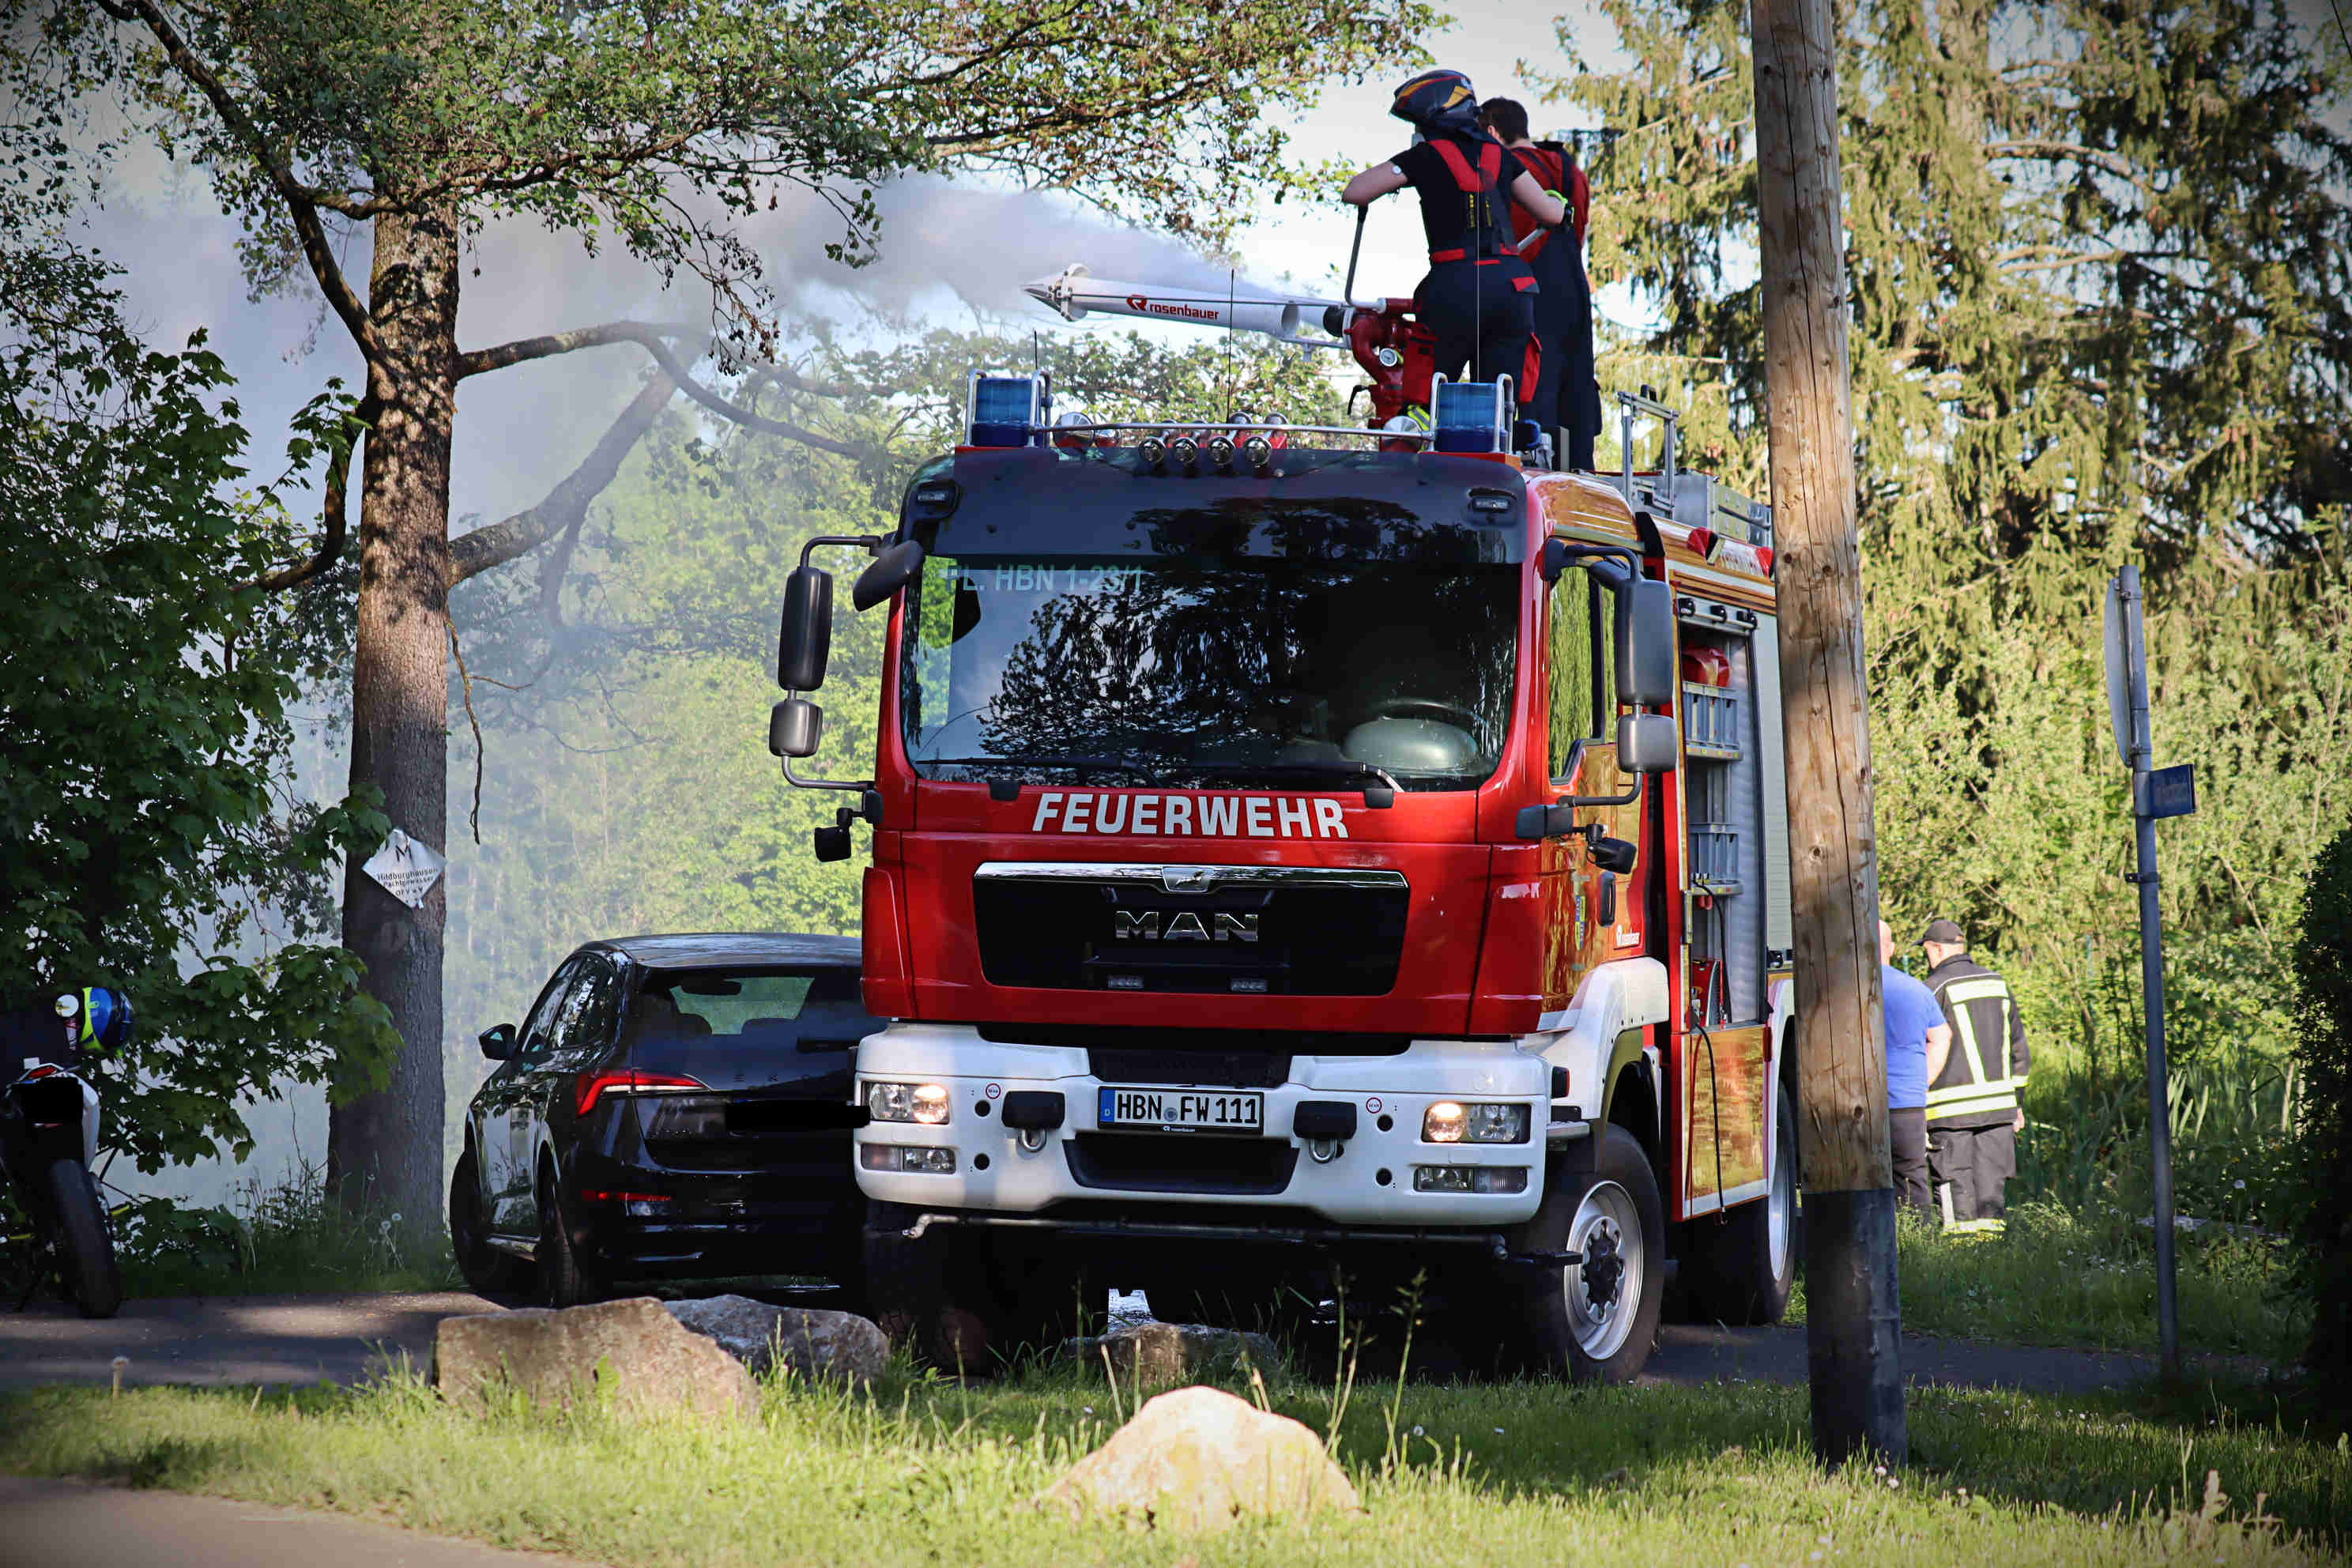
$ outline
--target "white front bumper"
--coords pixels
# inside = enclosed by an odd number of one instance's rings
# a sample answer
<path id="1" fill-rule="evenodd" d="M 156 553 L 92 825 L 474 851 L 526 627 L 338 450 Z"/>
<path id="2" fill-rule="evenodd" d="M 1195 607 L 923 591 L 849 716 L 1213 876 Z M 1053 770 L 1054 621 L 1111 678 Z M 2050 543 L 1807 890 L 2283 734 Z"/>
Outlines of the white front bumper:
<path id="1" fill-rule="evenodd" d="M 857 1131 L 859 1185 L 870 1199 L 925 1207 L 1031 1215 L 1069 1200 L 1173 1202 L 1205 1207 L 1307 1209 L 1338 1226 L 1494 1227 L 1517 1224 L 1532 1215 L 1541 1198 L 1550 1068 L 1543 1058 L 1503 1042 L 1416 1041 L 1404 1054 L 1387 1058 L 1294 1056 L 1288 1082 L 1264 1090 L 1265 1132 L 1299 1150 L 1286 1189 L 1276 1194 L 1153 1190 L 1080 1183 L 1068 1155 L 1070 1139 L 1097 1131 L 1098 1089 L 1109 1081 L 1094 1077 L 1083 1048 L 1001 1044 L 985 1040 L 970 1026 L 897 1024 L 860 1043 L 858 1080 L 938 1083 L 950 1089 L 950 1121 L 941 1127 L 877 1121 Z M 1529 1107 L 1529 1142 L 1513 1145 L 1430 1144 L 1420 1141 L 1424 1109 L 1440 1100 L 1517 1101 Z M 1349 1100 L 1357 1107 L 1357 1132 L 1328 1163 L 1316 1161 L 1290 1131 L 1297 1104 L 1307 1100 Z M 1413 1190 L 1415 1165 L 1504 1166 L 1526 1170 L 1525 1190 L 1515 1194 L 1430 1193 Z M 1004 1094 L 1047 1089 L 1064 1096 L 1065 1122 L 1033 1151 L 1000 1119 Z M 864 1151 L 867 1144 L 944 1145 L 957 1152 L 953 1174 L 868 1170 Z M 1223 1139 L 1223 1133 L 1138 1133 L 1132 1137 Z"/>

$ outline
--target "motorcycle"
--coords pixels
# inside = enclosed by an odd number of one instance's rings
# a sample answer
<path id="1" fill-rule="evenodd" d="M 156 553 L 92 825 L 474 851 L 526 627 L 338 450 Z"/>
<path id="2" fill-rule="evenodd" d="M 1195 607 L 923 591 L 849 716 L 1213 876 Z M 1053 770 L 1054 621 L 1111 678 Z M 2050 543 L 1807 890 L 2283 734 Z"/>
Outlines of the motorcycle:
<path id="1" fill-rule="evenodd" d="M 86 1054 L 119 1048 L 131 1039 L 133 1015 L 127 997 L 110 989 L 93 987 L 58 996 L 49 1009 L 10 1016 L 4 1033 L 18 1048 L 32 1047 L 0 1097 L 0 1172 L 31 1222 L 34 1237 L 65 1293 L 87 1318 L 110 1318 L 121 1305 L 122 1288 L 109 1215 L 93 1173 L 100 1101 L 95 1087 L 77 1068 Z"/>

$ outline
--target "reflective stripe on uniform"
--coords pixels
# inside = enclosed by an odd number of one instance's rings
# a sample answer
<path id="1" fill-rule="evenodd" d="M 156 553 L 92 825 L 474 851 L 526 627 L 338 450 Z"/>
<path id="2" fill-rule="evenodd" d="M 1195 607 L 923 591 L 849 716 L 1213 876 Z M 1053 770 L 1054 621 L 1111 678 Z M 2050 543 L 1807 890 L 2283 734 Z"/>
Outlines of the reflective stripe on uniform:
<path id="1" fill-rule="evenodd" d="M 2015 1110 L 2017 1106 L 2017 1091 L 2021 1079 L 1999 1079 L 1987 1083 L 1965 1084 L 1930 1092 L 1926 1105 L 1931 1120 Z"/>
<path id="2" fill-rule="evenodd" d="M 1931 1120 L 2015 1110 L 2023 1078 L 2011 1074 L 2009 1010 L 2016 1005 L 2004 981 L 1996 975 L 1979 975 L 1948 982 L 1939 992 L 1969 1068 L 1969 1081 L 1930 1089 L 1926 1104 Z M 1974 1028 L 1969 1004 L 1996 1000 L 2003 1004 L 2000 1075 L 1989 1074 Z"/>

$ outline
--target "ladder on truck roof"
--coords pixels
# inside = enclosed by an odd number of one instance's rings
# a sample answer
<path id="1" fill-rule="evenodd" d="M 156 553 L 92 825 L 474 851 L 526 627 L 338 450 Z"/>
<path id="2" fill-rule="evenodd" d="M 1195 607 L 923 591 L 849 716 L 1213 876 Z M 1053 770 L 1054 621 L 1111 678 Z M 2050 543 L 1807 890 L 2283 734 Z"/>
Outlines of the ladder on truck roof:
<path id="1" fill-rule="evenodd" d="M 1661 401 L 1654 388 L 1644 384 L 1636 394 L 1619 390 L 1614 395 L 1620 408 L 1622 468 L 1595 475 L 1619 489 L 1629 507 L 1670 519 L 1681 526 L 1745 542 L 1763 550 L 1773 547 L 1772 508 L 1737 490 L 1710 475 L 1678 466 L 1679 413 Z M 1633 465 L 1636 424 L 1643 418 L 1657 420 L 1664 432 L 1658 468 L 1637 471 Z"/>

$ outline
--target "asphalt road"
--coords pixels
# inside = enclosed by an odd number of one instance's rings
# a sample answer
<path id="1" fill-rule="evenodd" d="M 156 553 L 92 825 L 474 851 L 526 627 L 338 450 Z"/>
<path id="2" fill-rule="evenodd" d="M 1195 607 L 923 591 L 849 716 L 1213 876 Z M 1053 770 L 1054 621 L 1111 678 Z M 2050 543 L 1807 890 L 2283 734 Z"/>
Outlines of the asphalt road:
<path id="1" fill-rule="evenodd" d="M 39 1303 L 20 1313 L 0 1313 L 0 1389 L 60 1383 L 107 1384 L 121 1355 L 124 1384 L 232 1385 L 355 1383 L 405 1353 L 420 1367 L 428 1363 L 436 1325 L 443 1316 L 499 1310 L 497 1303 L 463 1292 L 358 1296 L 310 1295 L 132 1300 L 111 1321 L 89 1321 L 55 1303 Z M 2153 1359 L 2119 1353 L 2001 1345 L 1906 1334 L 1903 1361 L 1909 1382 L 2071 1393 L 2126 1384 L 2153 1375 Z M 1802 1327 L 1741 1329 L 1670 1324 L 1664 1328 L 1643 1383 L 1685 1386 L 1733 1378 L 1796 1384 L 1807 1378 Z"/>

